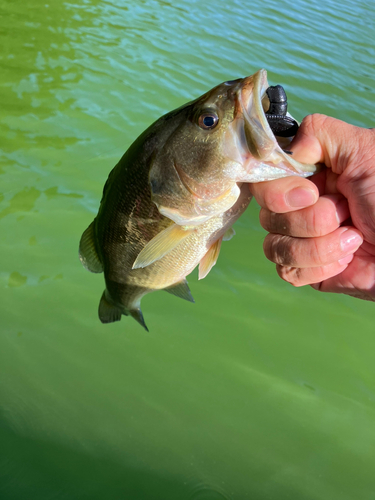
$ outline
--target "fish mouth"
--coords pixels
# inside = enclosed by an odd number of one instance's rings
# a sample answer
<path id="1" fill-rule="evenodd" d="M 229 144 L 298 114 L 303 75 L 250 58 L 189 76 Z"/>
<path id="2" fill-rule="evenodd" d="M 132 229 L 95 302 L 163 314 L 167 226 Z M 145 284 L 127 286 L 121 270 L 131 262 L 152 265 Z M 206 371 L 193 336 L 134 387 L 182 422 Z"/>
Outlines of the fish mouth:
<path id="1" fill-rule="evenodd" d="M 243 148 L 247 149 L 252 158 L 265 165 L 275 168 L 274 175 L 270 177 L 270 170 L 266 175 L 266 179 L 257 179 L 253 181 L 268 180 L 289 175 L 309 176 L 317 171 L 316 165 L 304 164 L 295 160 L 284 150 L 291 141 L 291 137 L 280 137 L 275 135 L 268 120 L 272 123 L 271 115 L 267 117 L 266 112 L 270 107 L 270 99 L 266 91 L 270 88 L 267 79 L 267 70 L 261 69 L 252 76 L 244 79 L 238 93 L 239 111 L 243 119 L 239 121 L 238 126 L 243 126 L 243 132 L 239 134 L 242 138 L 241 142 Z M 255 166 L 253 160 L 244 166 L 250 174 L 249 168 L 252 172 Z M 289 120 L 293 123 L 298 124 L 285 109 L 285 121 Z M 259 171 L 259 165 L 255 170 Z"/>

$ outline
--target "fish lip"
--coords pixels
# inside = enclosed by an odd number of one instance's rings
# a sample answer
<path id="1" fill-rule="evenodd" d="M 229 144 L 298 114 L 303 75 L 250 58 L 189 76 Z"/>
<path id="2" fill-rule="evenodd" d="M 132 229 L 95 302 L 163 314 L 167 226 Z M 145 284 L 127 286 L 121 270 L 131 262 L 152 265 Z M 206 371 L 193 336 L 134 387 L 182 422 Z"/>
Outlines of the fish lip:
<path id="1" fill-rule="evenodd" d="M 267 78 L 267 71 L 264 69 L 260 69 L 254 76 L 254 89 L 253 93 L 254 99 L 254 104 L 256 112 L 257 117 L 259 118 L 262 129 L 266 132 L 270 139 L 277 141 L 268 123 L 262 103 L 262 100 L 266 94 L 266 90 L 268 89 L 269 85 Z"/>
<path id="2" fill-rule="evenodd" d="M 242 115 L 244 120 L 244 129 L 247 146 L 252 156 L 259 160 L 266 161 L 278 145 L 276 139 L 269 126 L 262 105 L 262 98 L 266 93 L 268 87 L 267 74 L 266 70 L 262 69 L 250 77 L 245 78 L 239 92 L 238 98 Z"/>
<path id="3" fill-rule="evenodd" d="M 279 144 L 268 122 L 262 102 L 266 95 L 266 91 L 269 86 L 267 78 L 267 70 L 261 69 L 251 77 L 245 78 L 243 84 L 239 90 L 238 97 L 240 108 L 244 121 L 245 133 L 247 144 L 249 151 L 256 159 L 267 162 L 272 162 L 279 168 L 284 170 L 290 175 L 298 175 L 307 176 L 313 174 L 317 169 L 316 165 L 303 164 L 295 160 L 285 153 Z"/>

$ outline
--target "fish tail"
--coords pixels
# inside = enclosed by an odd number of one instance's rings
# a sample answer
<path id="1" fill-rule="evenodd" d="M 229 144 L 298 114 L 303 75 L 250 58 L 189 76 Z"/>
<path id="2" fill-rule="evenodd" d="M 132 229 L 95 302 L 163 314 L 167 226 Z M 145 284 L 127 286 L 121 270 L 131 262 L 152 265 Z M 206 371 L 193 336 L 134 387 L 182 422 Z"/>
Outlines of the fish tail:
<path id="1" fill-rule="evenodd" d="M 100 321 L 103 323 L 110 323 L 122 320 L 121 319 L 121 315 L 129 315 L 133 317 L 147 332 L 149 331 L 145 323 L 144 318 L 142 312 L 140 308 L 140 299 L 139 299 L 128 305 L 128 308 L 122 307 L 115 304 L 111 301 L 110 295 L 107 289 L 103 293 L 99 305 L 99 310 L 98 310 Z"/>
<path id="2" fill-rule="evenodd" d="M 107 294 L 105 289 L 100 301 L 98 312 L 100 321 L 103 323 L 110 323 L 122 320 L 121 319 L 121 315 L 124 313 L 122 309 L 115 305 L 110 302 L 107 298 Z"/>
<path id="3" fill-rule="evenodd" d="M 134 308 L 136 309 L 129 310 L 129 313 L 148 333 L 149 331 L 145 323 L 144 318 L 142 312 L 140 308 Z"/>

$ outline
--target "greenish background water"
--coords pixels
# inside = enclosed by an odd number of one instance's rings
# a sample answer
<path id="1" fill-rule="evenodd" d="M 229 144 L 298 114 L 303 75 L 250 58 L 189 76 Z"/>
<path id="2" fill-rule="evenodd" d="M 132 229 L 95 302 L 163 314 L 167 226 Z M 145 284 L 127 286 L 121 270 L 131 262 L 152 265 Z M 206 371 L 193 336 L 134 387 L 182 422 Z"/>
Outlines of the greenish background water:
<path id="1" fill-rule="evenodd" d="M 263 66 L 269 71 L 269 83 L 284 85 L 293 115 L 299 119 L 310 112 L 323 112 L 364 127 L 374 126 L 374 2 L 363 0 L 294 1 L 241 1 L 79 0 L 74 2 L 1 0 L 0 5 L 0 124 L 0 281 L 1 291 L 0 314 L 0 499 L 261 500 L 375 500 L 375 364 L 374 305 L 342 296 L 322 295 L 309 288 L 295 289 L 280 280 L 262 252 L 264 233 L 258 222 L 258 208 L 255 201 L 236 225 L 236 238 L 223 246 L 218 264 L 204 281 L 198 282 L 195 272 L 189 281 L 196 302 L 195 306 L 160 291 L 143 299 L 143 310 L 151 333 L 146 333 L 131 318 L 112 325 L 102 325 L 97 318 L 97 305 L 104 287 L 102 275 L 87 274 L 78 261 L 77 250 L 80 235 L 95 215 L 107 174 L 138 134 L 160 115 L 197 96 L 222 81 L 251 74 Z"/>

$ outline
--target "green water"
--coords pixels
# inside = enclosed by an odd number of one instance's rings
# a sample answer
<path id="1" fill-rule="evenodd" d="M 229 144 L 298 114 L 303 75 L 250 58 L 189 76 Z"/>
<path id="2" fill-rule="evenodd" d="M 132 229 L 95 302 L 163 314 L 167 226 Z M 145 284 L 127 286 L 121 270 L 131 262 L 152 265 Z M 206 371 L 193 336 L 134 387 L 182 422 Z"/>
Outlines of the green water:
<path id="1" fill-rule="evenodd" d="M 375 351 L 374 304 L 340 296 L 320 294 L 311 289 L 295 289 L 280 280 L 262 252 L 264 233 L 258 222 L 259 209 L 254 201 L 236 225 L 236 238 L 223 245 L 218 263 L 207 278 L 199 283 L 195 272 L 188 280 L 197 304 L 193 305 L 162 292 L 148 295 L 142 303 L 150 334 L 128 317 L 114 325 L 102 325 L 97 318 L 97 305 L 104 287 L 102 275 L 86 273 L 76 256 L 80 235 L 94 217 L 108 173 L 137 135 L 160 115 L 197 96 L 222 81 L 251 74 L 263 66 L 269 71 L 269 83 L 285 86 L 292 114 L 298 119 L 311 112 L 323 112 L 361 126 L 374 126 L 375 3 L 364 0 L 309 0 L 253 2 L 132 0 L 79 0 L 75 2 L 1 0 L 0 5 L 0 290 L 0 499 L 5 500 L 85 499 L 102 500 L 375 500 Z"/>

